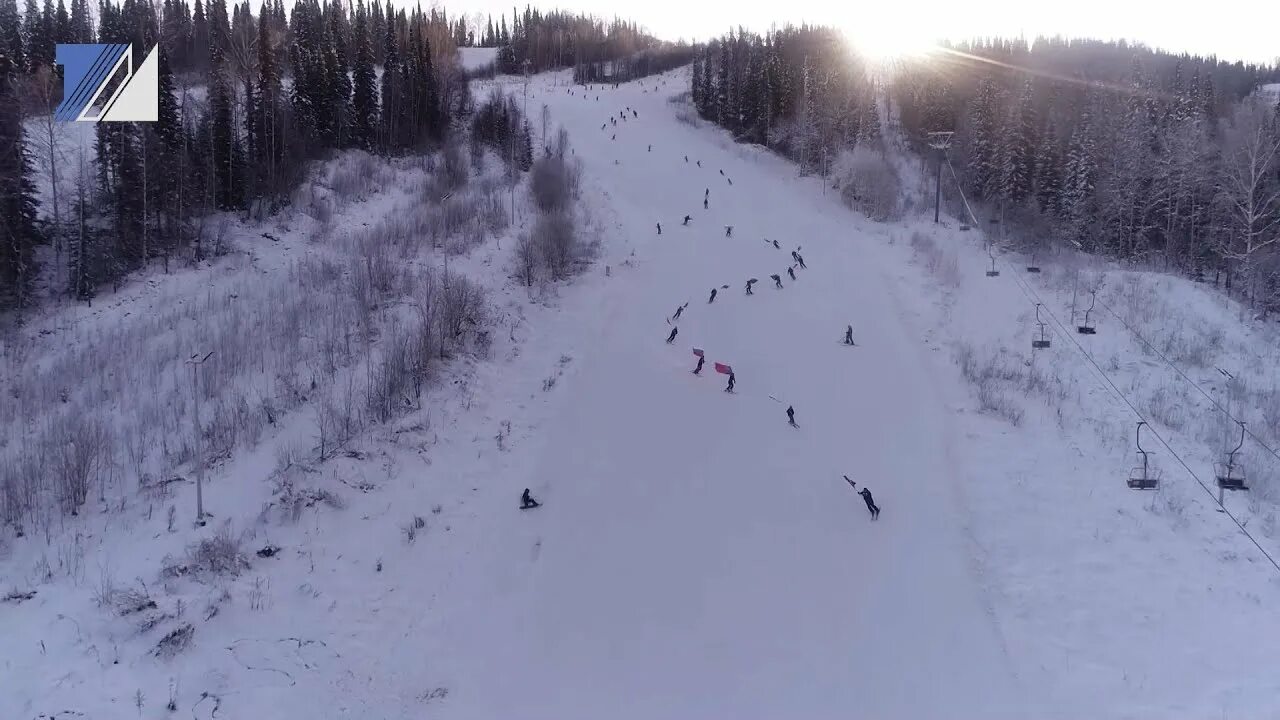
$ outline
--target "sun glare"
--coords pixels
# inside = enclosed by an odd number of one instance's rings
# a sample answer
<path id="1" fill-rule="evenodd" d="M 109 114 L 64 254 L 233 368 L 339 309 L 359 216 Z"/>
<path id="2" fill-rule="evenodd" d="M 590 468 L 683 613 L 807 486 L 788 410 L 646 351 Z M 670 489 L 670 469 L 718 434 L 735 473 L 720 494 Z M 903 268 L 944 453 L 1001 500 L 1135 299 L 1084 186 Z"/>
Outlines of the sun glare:
<path id="1" fill-rule="evenodd" d="M 855 50 L 873 61 L 888 61 L 928 54 L 935 46 L 922 24 L 909 18 L 885 13 L 880 16 L 850 18 L 844 25 L 845 35 Z"/>

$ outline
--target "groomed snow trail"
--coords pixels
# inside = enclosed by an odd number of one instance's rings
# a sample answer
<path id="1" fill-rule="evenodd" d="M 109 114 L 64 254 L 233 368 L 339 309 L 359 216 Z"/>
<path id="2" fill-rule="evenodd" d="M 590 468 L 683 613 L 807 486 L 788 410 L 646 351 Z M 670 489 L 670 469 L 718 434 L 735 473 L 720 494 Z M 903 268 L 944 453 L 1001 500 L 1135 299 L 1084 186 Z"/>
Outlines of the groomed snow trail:
<path id="1" fill-rule="evenodd" d="M 614 266 L 599 310 L 603 330 L 558 391 L 564 394 L 528 478 L 511 478 L 511 513 L 476 562 L 528 563 L 528 571 L 503 575 L 470 610 L 441 618 L 440 663 L 451 667 L 450 696 L 439 712 L 458 718 L 886 718 L 1027 717 L 1026 698 L 982 593 L 956 482 L 953 427 L 938 388 L 932 355 L 891 298 L 895 267 L 855 220 L 778 159 L 733 144 L 714 128 L 679 123 L 668 99 L 688 86 L 682 71 L 639 83 L 569 94 L 546 79 L 530 88 L 530 115 L 545 102 L 585 164 L 584 192 L 607 194 L 618 232 L 637 248 L 632 267 Z M 841 473 L 870 488 L 883 512 L 875 523 Z M 519 490 L 527 484 L 546 505 L 528 513 L 515 510 Z M 738 392 L 727 395 L 712 362 L 733 365 Z M 666 345 L 667 317 L 688 300 L 675 343 Z M 792 282 L 785 272 L 798 245 L 808 266 Z M 708 362 L 702 377 L 692 375 L 694 346 L 705 349 Z M 599 129 L 628 105 L 640 116 Z M 858 348 L 840 345 L 845 325 L 852 324 Z M 786 406 L 795 406 L 798 430 L 786 425 Z M 753 296 L 743 295 L 749 277 L 760 278 Z M 773 288 L 772 273 L 781 274 L 784 290 Z"/>

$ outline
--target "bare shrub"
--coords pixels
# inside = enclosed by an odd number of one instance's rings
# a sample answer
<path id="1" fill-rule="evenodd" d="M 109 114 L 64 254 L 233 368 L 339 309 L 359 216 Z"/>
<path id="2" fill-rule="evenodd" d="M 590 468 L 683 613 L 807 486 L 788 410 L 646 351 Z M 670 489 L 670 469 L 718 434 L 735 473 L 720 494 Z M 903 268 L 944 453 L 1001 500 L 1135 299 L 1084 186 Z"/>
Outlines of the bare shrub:
<path id="1" fill-rule="evenodd" d="M 189 546 L 187 550 L 185 565 L 186 571 L 197 576 L 217 576 L 228 575 L 235 576 L 248 567 L 249 563 L 241 551 L 241 539 L 231 529 L 230 524 L 226 523 L 212 537 L 203 539 Z"/>
<path id="2" fill-rule="evenodd" d="M 1147 414 L 1154 420 L 1173 430 L 1180 430 L 1184 427 L 1186 418 L 1183 409 L 1188 401 L 1185 393 L 1173 390 L 1167 384 L 1158 388 L 1142 400 Z"/>
<path id="3" fill-rule="evenodd" d="M 517 239 L 515 249 L 516 277 L 527 287 L 531 287 L 535 280 L 539 262 L 539 255 L 538 248 L 528 233 L 521 233 Z"/>
<path id="4" fill-rule="evenodd" d="M 842 153 L 832 171 L 841 190 L 842 198 L 848 207 L 858 210 L 871 219 L 879 221 L 893 220 L 901 217 L 902 181 L 895 168 L 884 155 L 860 146 L 850 152 Z"/>
<path id="5" fill-rule="evenodd" d="M 958 344 L 955 349 L 955 357 L 963 375 L 975 388 L 979 402 L 980 409 L 1004 419 L 1016 426 L 1022 421 L 1023 411 L 1006 393 L 1009 387 L 1021 384 L 1024 379 L 1022 374 L 1014 364 L 1007 362 L 998 354 L 994 354 L 980 357 L 970 345 Z"/>
<path id="6" fill-rule="evenodd" d="M 122 616 L 143 612 L 154 609 L 158 606 L 145 586 L 140 583 L 135 587 L 115 592 L 112 604 L 116 612 Z"/>
<path id="7" fill-rule="evenodd" d="M 54 459 L 58 481 L 59 499 L 66 513 L 73 514 L 83 505 L 95 480 L 101 480 L 100 476 L 109 464 L 109 454 L 111 450 L 111 436 L 109 430 L 95 419 L 74 411 L 60 419 L 54 429 L 55 454 Z"/>
<path id="8" fill-rule="evenodd" d="M 941 248 L 932 235 L 918 230 L 912 233 L 910 241 L 911 246 L 918 256 L 930 274 L 943 286 L 954 288 L 959 287 L 961 280 L 958 259 L 955 253 Z"/>
<path id="9" fill-rule="evenodd" d="M 426 527 L 426 520 L 420 516 L 414 516 L 410 521 L 406 522 L 402 529 L 407 544 L 413 544 L 419 531 L 424 531 Z"/>
<path id="10" fill-rule="evenodd" d="M 567 136 L 561 130 L 561 139 L 555 151 L 548 153 L 534 162 L 530 174 L 529 186 L 531 195 L 537 208 L 544 213 L 559 213 L 569 208 L 577 195 L 580 171 L 570 158 L 564 154 L 567 149 Z"/>
<path id="11" fill-rule="evenodd" d="M 188 623 L 180 626 L 169 632 L 158 642 L 153 652 L 156 657 L 164 659 L 171 658 L 181 653 L 189 646 L 195 630 L 192 625 Z"/>
<path id="12" fill-rule="evenodd" d="M 461 144 L 455 138 L 445 143 L 442 151 L 443 161 L 439 175 L 443 188 L 448 192 L 452 192 L 463 186 L 468 182 L 469 174 L 467 159 L 463 154 Z"/>
<path id="13" fill-rule="evenodd" d="M 573 220 L 568 214 L 559 212 L 540 216 L 532 230 L 532 241 L 537 248 L 543 265 L 557 281 L 567 276 L 579 252 L 579 245 L 575 234 Z"/>

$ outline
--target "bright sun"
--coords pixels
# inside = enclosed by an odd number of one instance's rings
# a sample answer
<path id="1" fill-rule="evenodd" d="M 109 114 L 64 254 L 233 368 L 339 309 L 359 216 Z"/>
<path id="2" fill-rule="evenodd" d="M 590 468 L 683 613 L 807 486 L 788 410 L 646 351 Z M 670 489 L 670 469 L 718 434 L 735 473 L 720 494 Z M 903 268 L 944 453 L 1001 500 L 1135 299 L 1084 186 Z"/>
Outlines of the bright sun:
<path id="1" fill-rule="evenodd" d="M 845 24 L 845 34 L 856 51 L 874 61 L 886 61 L 927 54 L 936 47 L 926 34 L 922 33 L 918 23 L 913 24 L 905 18 L 874 18 L 870 23 L 866 17 Z"/>

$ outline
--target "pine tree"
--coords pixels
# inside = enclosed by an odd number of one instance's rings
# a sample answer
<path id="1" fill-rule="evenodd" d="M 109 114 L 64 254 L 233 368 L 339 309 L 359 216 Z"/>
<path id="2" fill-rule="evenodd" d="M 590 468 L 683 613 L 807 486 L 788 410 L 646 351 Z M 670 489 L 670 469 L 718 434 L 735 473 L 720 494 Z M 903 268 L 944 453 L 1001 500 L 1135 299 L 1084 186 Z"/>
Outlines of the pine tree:
<path id="1" fill-rule="evenodd" d="M 210 13 L 209 76 L 209 111 L 207 119 L 209 148 L 208 157 L 212 167 L 212 201 L 218 208 L 230 210 L 240 207 L 242 198 L 239 192 L 239 149 L 234 127 L 233 96 L 226 53 L 230 30 L 224 0 L 210 0 Z"/>
<path id="2" fill-rule="evenodd" d="M 381 80 L 381 133 L 384 147 L 388 150 L 399 147 L 399 126 L 402 86 L 401 64 L 396 39 L 396 22 L 389 0 L 386 12 L 388 19 L 383 40 L 384 56 L 384 68 Z"/>
<path id="3" fill-rule="evenodd" d="M 999 101 L 999 91 L 993 77 L 987 76 L 982 80 L 976 97 L 971 105 L 969 116 L 969 152 L 970 180 L 975 191 L 981 198 L 990 198 L 998 195 L 1000 174 L 999 149 L 996 119 Z"/>
<path id="4" fill-rule="evenodd" d="M 37 67 L 45 63 L 43 56 L 43 44 L 47 38 L 43 34 L 41 17 L 36 0 L 25 0 L 23 12 L 22 27 L 23 46 L 25 51 L 26 69 L 30 72 L 34 73 Z"/>
<path id="5" fill-rule="evenodd" d="M 1065 230 L 1068 240 L 1078 241 L 1086 250 L 1095 247 L 1095 241 L 1087 231 L 1095 216 L 1095 193 L 1097 170 L 1096 150 L 1093 134 L 1091 111 L 1086 108 L 1081 117 L 1072 136 L 1067 158 L 1067 170 L 1061 195 L 1062 213 L 1067 222 Z"/>
<path id="6" fill-rule="evenodd" d="M 6 56 L 9 67 L 15 72 L 27 67 L 25 45 L 21 30 L 22 25 L 18 10 L 17 0 L 0 0 L 0 55 Z"/>
<path id="7" fill-rule="evenodd" d="M 358 0 L 354 30 L 353 103 L 354 118 L 352 139 L 355 146 L 368 149 L 375 141 L 378 123 L 377 88 L 367 19 L 363 0 Z"/>
<path id="8" fill-rule="evenodd" d="M 353 110 L 352 105 L 352 83 L 350 74 L 349 56 L 345 39 L 343 12 L 337 4 L 330 6 L 327 30 L 325 65 L 329 104 L 327 109 L 332 119 L 332 136 L 335 147 L 348 147 L 351 142 Z"/>
<path id="9" fill-rule="evenodd" d="M 54 17 L 54 35 L 56 43 L 68 43 L 73 41 L 73 37 L 68 12 L 63 0 L 58 0 Z"/>
<path id="10" fill-rule="evenodd" d="M 1033 90 L 1031 80 L 1026 80 L 1023 85 L 1022 93 L 1015 102 L 1006 125 L 1003 139 L 1000 198 L 1016 206 L 1030 195 L 1034 165 L 1033 149 L 1034 141 L 1034 125 Z"/>
<path id="11" fill-rule="evenodd" d="M 1051 122 L 1046 126 L 1036 147 L 1034 191 L 1038 206 L 1042 212 L 1057 215 L 1061 210 L 1059 199 L 1062 187 L 1062 159 L 1059 139 Z"/>
<path id="12" fill-rule="evenodd" d="M 44 240 L 37 219 L 35 192 L 32 180 L 33 172 L 27 155 L 21 116 L 14 85 L 18 69 L 4 53 L 0 52 L 0 306 L 8 304 L 21 308 L 28 305 L 31 286 L 36 275 L 35 248 Z"/>

